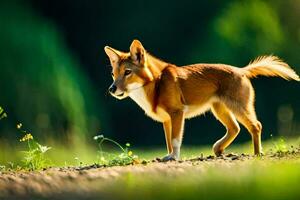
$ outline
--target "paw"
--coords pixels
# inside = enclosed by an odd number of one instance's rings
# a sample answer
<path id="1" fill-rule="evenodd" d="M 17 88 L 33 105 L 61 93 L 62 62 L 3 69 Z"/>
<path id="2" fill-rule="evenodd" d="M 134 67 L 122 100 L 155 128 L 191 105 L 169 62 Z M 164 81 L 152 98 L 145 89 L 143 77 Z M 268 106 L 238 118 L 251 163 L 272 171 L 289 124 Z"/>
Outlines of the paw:
<path id="1" fill-rule="evenodd" d="M 217 158 L 218 157 L 219 157 L 223 155 L 223 151 L 214 151 L 214 152 Z"/>
<path id="2" fill-rule="evenodd" d="M 265 155 L 265 153 L 264 152 L 261 152 L 253 154 L 258 157 L 261 157 Z"/>
<path id="3" fill-rule="evenodd" d="M 175 161 L 179 159 L 175 156 L 176 155 L 171 154 L 170 154 L 166 156 L 161 159 L 162 162 Z"/>
<path id="4" fill-rule="evenodd" d="M 213 149 L 214 152 L 217 157 L 222 156 L 224 152 L 225 151 L 216 146 L 214 146 Z"/>

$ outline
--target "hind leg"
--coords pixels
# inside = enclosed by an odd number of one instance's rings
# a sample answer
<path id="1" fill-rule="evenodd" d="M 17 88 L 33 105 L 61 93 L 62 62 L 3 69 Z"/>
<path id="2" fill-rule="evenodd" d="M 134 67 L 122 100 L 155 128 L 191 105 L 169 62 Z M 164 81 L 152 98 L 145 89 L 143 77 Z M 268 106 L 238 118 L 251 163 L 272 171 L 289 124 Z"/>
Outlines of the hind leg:
<path id="1" fill-rule="evenodd" d="M 240 113 L 236 114 L 238 121 L 242 123 L 247 129 L 251 135 L 254 149 L 254 153 L 255 155 L 259 155 L 262 153 L 261 140 L 261 136 L 262 126 L 260 122 L 257 119 L 254 109 L 254 107 L 248 107 L 247 110 L 244 111 L 244 113 Z"/>
<path id="2" fill-rule="evenodd" d="M 254 154 L 259 155 L 262 153 L 261 140 L 261 136 L 262 126 L 260 122 L 257 119 L 252 98 L 248 100 L 250 101 L 230 102 L 228 100 L 225 104 L 234 114 L 239 122 L 246 128 L 251 135 L 254 148 Z M 255 95 L 250 95 L 253 96 Z"/>
<path id="3" fill-rule="evenodd" d="M 254 148 L 254 153 L 257 155 L 261 154 L 262 149 L 261 146 L 261 137 L 262 125 L 257 119 L 255 111 L 254 104 L 255 95 L 254 90 L 249 80 L 244 78 L 239 83 L 235 83 L 232 87 L 230 91 L 225 94 L 222 99 L 222 102 L 226 105 L 229 110 L 233 112 L 238 121 L 244 125 L 249 132 L 251 134 Z"/>
<path id="4" fill-rule="evenodd" d="M 215 117 L 225 126 L 227 131 L 225 135 L 213 145 L 213 149 L 214 153 L 218 156 L 222 154 L 226 147 L 227 147 L 231 144 L 238 134 L 240 130 L 240 128 L 232 112 L 222 103 L 214 103 L 212 106 L 212 111 Z"/>

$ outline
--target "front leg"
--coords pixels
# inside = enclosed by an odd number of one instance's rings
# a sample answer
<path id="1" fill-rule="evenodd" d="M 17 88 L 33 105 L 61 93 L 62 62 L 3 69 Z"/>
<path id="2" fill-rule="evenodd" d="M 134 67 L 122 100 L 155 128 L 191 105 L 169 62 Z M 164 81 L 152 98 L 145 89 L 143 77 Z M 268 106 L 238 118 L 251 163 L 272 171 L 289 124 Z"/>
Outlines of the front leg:
<path id="1" fill-rule="evenodd" d="M 171 130 L 171 140 L 170 142 L 172 147 L 172 151 L 166 156 L 163 159 L 163 161 L 176 160 L 178 160 L 180 157 L 180 149 L 182 141 L 183 132 L 184 124 L 184 112 L 181 110 L 175 110 L 177 111 L 170 112 Z"/>
<path id="2" fill-rule="evenodd" d="M 171 154 L 173 150 L 171 141 L 172 129 L 171 120 L 166 120 L 168 121 L 163 122 L 163 126 L 164 130 L 166 143 L 168 152 L 168 154 Z"/>

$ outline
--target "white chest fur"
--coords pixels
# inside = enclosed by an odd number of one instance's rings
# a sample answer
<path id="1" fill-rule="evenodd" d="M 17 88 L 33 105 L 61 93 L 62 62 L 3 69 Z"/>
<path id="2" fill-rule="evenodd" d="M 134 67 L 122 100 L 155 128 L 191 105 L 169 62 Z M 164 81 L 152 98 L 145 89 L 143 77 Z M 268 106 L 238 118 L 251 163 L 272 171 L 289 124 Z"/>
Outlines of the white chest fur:
<path id="1" fill-rule="evenodd" d="M 139 88 L 134 90 L 129 93 L 129 96 L 144 110 L 146 114 L 152 118 L 157 121 L 162 121 L 160 122 L 167 120 L 169 117 L 165 110 L 158 106 L 155 112 L 154 113 L 152 105 L 143 87 L 141 87 Z"/>

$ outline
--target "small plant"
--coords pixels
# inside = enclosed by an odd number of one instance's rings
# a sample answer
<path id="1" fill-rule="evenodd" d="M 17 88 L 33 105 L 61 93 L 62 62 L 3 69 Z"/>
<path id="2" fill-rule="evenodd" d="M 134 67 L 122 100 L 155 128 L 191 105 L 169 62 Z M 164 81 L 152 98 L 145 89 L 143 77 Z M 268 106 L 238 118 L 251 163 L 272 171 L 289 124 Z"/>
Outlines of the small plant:
<path id="1" fill-rule="evenodd" d="M 280 155 L 285 153 L 288 152 L 288 149 L 285 141 L 284 138 L 280 137 L 280 138 L 276 140 L 274 139 L 272 134 L 271 133 L 272 143 L 274 147 L 275 153 L 281 154 Z"/>
<path id="2" fill-rule="evenodd" d="M 3 171 L 5 171 L 6 170 L 6 166 L 2 165 L 0 165 L 0 172 Z"/>
<path id="3" fill-rule="evenodd" d="M 77 157 L 74 158 L 74 159 L 79 167 L 81 167 L 83 164 L 82 160 L 81 162 L 80 159 Z"/>
<path id="4" fill-rule="evenodd" d="M 0 107 L 0 120 L 7 117 L 7 114 L 1 106 Z"/>
<path id="5" fill-rule="evenodd" d="M 8 164 L 8 168 L 10 169 L 14 169 L 14 164 L 15 163 L 11 162 L 6 163 Z"/>
<path id="6" fill-rule="evenodd" d="M 129 149 L 130 147 L 130 143 L 126 143 L 124 147 L 117 142 L 111 139 L 107 138 L 102 135 L 98 135 L 93 137 L 93 139 L 98 142 L 98 149 L 99 147 L 98 154 L 98 164 L 106 166 L 120 166 L 133 164 L 138 162 L 138 159 L 137 161 L 138 156 L 133 154 L 133 152 Z M 105 142 L 109 142 L 113 144 L 118 147 L 121 151 L 121 153 L 117 154 L 105 152 L 103 150 L 103 143 Z"/>
<path id="7" fill-rule="evenodd" d="M 24 157 L 22 161 L 23 161 L 25 169 L 33 170 L 37 170 L 42 169 L 49 166 L 50 160 L 45 157 L 45 153 L 52 148 L 50 147 L 44 146 L 35 141 L 31 133 L 26 132 L 28 131 L 22 130 L 22 124 L 20 123 L 18 124 L 17 125 L 17 129 L 24 134 L 20 141 L 26 143 L 27 149 L 26 151 L 21 151 L 24 153 Z"/>
<path id="8" fill-rule="evenodd" d="M 24 134 L 22 138 L 21 137 L 20 142 L 23 142 L 27 144 L 27 150 L 23 151 L 24 155 L 23 161 L 25 169 L 34 170 L 42 169 L 43 168 L 47 167 L 50 162 L 45 156 L 46 152 L 52 148 L 50 147 L 44 146 L 35 141 L 31 133 L 26 132 L 28 131 L 22 130 L 22 124 L 18 123 L 16 127 L 23 134 Z M 0 120 L 7 117 L 7 114 L 1 106 L 0 107 Z M 13 169 L 14 167 L 13 163 L 11 163 L 9 168 Z"/>

